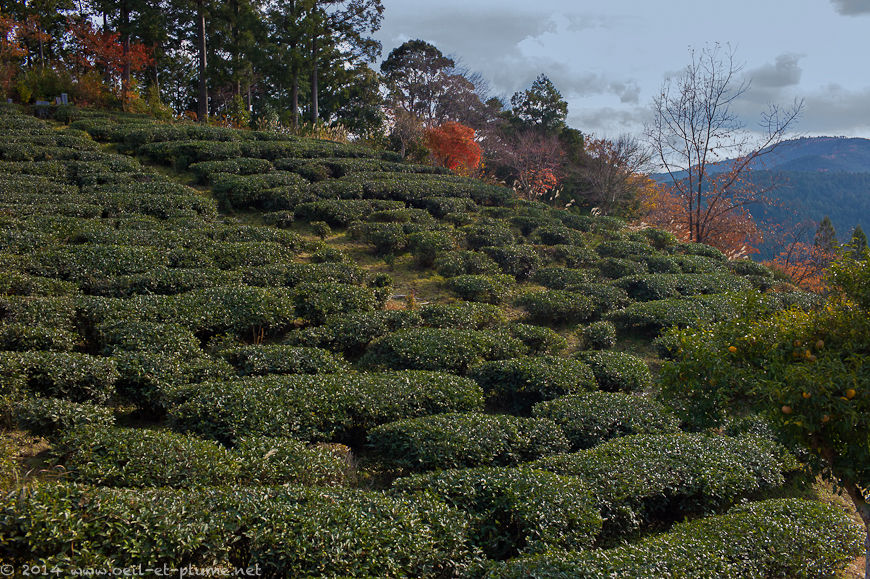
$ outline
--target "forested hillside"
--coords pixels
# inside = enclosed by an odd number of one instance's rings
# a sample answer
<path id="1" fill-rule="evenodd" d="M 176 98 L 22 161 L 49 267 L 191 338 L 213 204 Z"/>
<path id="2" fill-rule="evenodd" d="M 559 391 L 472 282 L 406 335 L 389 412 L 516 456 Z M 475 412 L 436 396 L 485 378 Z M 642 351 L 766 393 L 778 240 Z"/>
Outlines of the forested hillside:
<path id="1" fill-rule="evenodd" d="M 802 474 L 807 455 L 780 440 L 759 416 L 733 416 L 714 430 L 696 428 L 657 384 L 661 364 L 681 351 L 667 328 L 693 328 L 712 321 L 764 319 L 789 307 L 808 308 L 819 301 L 749 260 L 730 261 L 710 246 L 680 242 L 670 233 L 518 199 L 514 191 L 361 146 L 189 123 L 162 124 L 144 116 L 52 106 L 42 121 L 11 105 L 0 108 L 0 186 L 3 192 L 0 225 L 0 368 L 3 435 L 0 561 L 14 569 L 37 563 L 66 576 L 81 567 L 255 567 L 265 576 L 504 577 L 831 576 L 860 552 L 861 527 L 840 507 L 818 501 L 811 478 Z"/>

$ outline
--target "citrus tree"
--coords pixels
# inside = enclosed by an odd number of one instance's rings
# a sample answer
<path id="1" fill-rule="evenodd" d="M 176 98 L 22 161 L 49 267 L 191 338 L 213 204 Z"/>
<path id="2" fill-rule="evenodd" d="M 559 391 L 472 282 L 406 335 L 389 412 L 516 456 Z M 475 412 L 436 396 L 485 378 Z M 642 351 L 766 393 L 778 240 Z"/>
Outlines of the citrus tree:
<path id="1" fill-rule="evenodd" d="M 867 529 L 866 549 L 870 556 L 870 387 L 870 254 L 866 250 L 859 260 L 845 255 L 832 264 L 829 275 L 834 291 L 816 308 L 810 311 L 794 309 L 777 312 L 768 311 L 762 298 L 749 298 L 743 307 L 744 314 L 730 321 L 701 328 L 674 331 L 665 338 L 675 358 L 663 367 L 662 393 L 689 426 L 699 429 L 720 425 L 727 416 L 738 416 L 749 412 L 763 415 L 782 436 L 807 449 L 818 458 L 820 474 L 842 486 L 851 498 Z"/>

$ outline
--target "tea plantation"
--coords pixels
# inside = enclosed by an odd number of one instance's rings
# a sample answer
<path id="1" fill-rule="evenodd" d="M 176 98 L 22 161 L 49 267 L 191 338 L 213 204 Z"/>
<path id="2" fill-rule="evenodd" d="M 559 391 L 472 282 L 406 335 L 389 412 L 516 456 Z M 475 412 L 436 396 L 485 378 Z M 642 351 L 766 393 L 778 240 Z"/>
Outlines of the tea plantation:
<path id="1" fill-rule="evenodd" d="M 38 563 L 64 577 L 83 567 L 256 565 L 269 577 L 832 577 L 861 551 L 862 529 L 841 509 L 811 499 L 801 467 L 806 457 L 782 445 L 764 427 L 690 433 L 672 413 L 655 385 L 658 364 L 679 345 L 656 337 L 662 329 L 733 318 L 750 299 L 771 311 L 815 303 L 756 263 L 729 260 L 711 247 L 679 242 L 668 233 L 519 200 L 507 189 L 354 145 L 190 124 L 160 124 L 143 117 L 58 107 L 43 121 L 11 105 L 0 107 L 0 414 L 4 423 L 0 461 L 0 561 L 15 568 Z M 26 456 L 21 441 L 42 446 Z"/>

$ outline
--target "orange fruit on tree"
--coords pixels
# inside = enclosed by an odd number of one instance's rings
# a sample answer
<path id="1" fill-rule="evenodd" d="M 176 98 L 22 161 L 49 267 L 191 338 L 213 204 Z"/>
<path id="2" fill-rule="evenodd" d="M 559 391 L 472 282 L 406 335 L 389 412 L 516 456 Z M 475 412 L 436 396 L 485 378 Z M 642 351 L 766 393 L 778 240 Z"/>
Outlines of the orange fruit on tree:
<path id="1" fill-rule="evenodd" d="M 845 393 L 845 397 L 850 400 L 854 398 L 857 394 L 856 390 L 852 388 L 848 389 L 847 389 Z"/>
<path id="2" fill-rule="evenodd" d="M 729 352 L 734 353 L 738 352 L 737 351 L 737 347 L 732 345 L 728 348 Z"/>
<path id="3" fill-rule="evenodd" d="M 784 405 L 781 409 L 782 413 L 787 415 L 791 414 L 794 410 L 790 407 L 792 406 Z"/>
<path id="4" fill-rule="evenodd" d="M 809 399 L 811 396 L 812 395 L 808 392 L 804 392 L 803 391 L 802 396 L 805 399 Z"/>
<path id="5" fill-rule="evenodd" d="M 821 417 L 821 421 L 822 423 L 826 423 L 830 421 L 830 416 L 826 414 Z"/>

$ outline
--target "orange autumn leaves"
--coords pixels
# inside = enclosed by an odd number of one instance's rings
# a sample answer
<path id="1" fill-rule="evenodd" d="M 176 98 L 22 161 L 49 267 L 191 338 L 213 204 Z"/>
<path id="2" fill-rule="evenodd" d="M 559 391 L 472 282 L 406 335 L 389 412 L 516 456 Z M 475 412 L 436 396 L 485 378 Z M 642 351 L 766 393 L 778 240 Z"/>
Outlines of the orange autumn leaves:
<path id="1" fill-rule="evenodd" d="M 457 122 L 450 121 L 435 127 L 427 128 L 424 133 L 424 141 L 436 164 L 445 167 L 458 174 L 468 176 L 479 167 L 482 157 L 482 150 L 480 146 L 475 140 L 475 130 Z"/>

